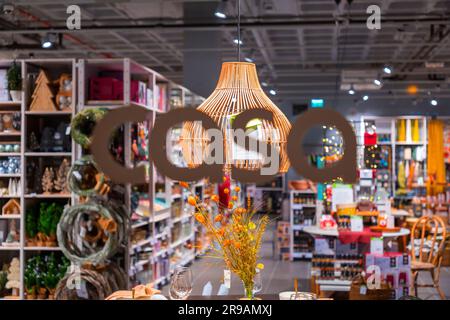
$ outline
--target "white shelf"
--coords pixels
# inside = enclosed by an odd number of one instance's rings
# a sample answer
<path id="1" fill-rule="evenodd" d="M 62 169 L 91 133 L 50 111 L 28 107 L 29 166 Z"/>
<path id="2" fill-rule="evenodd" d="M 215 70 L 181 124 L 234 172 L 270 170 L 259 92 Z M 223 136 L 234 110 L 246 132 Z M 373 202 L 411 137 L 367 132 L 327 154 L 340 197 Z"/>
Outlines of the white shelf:
<path id="1" fill-rule="evenodd" d="M 0 174 L 0 178 L 20 178 L 21 176 L 21 174 Z"/>
<path id="2" fill-rule="evenodd" d="M 17 215 L 0 215 L 0 219 L 20 219 L 21 217 L 21 215 L 19 214 Z"/>
<path id="3" fill-rule="evenodd" d="M 21 153 L 11 152 L 7 153 L 9 152 L 2 152 L 4 153 L 0 153 L 0 157 L 20 157 L 21 155 Z"/>
<path id="4" fill-rule="evenodd" d="M 54 199 L 69 199 L 71 198 L 71 194 L 26 194 L 24 197 L 28 199 L 33 198 Z"/>
<path id="5" fill-rule="evenodd" d="M 190 236 L 185 237 L 174 242 L 170 244 L 171 248 L 175 248 L 189 240 L 193 237 L 193 234 L 188 235 Z"/>
<path id="6" fill-rule="evenodd" d="M 291 192 L 290 190 L 291 194 L 316 194 L 317 192 L 310 190 L 291 190 Z"/>
<path id="7" fill-rule="evenodd" d="M 44 115 L 49 116 L 68 115 L 72 115 L 72 111 L 25 111 L 26 116 L 27 115 L 36 116 Z"/>
<path id="8" fill-rule="evenodd" d="M 0 199 L 16 199 L 21 197 L 21 195 L 2 195 L 1 197 L 0 195 Z"/>
<path id="9" fill-rule="evenodd" d="M 21 247 L 20 249 L 20 246 L 15 247 L 11 247 L 3 246 L 0 245 L 0 251 L 20 251 Z"/>
<path id="10" fill-rule="evenodd" d="M 140 248 L 147 245 L 151 243 L 153 239 L 154 238 L 150 237 L 149 238 L 142 240 L 135 244 L 131 246 L 131 248 L 133 252 L 130 252 L 130 254 L 134 254 L 134 250 L 137 250 L 135 249 Z"/>
<path id="11" fill-rule="evenodd" d="M 293 255 L 293 258 L 304 258 L 311 259 L 313 255 L 312 252 L 295 252 L 291 255 Z"/>
<path id="12" fill-rule="evenodd" d="M 38 247 L 34 246 L 30 247 L 25 246 L 24 249 L 26 251 L 61 251 L 61 248 L 59 247 Z"/>
<path id="13" fill-rule="evenodd" d="M 25 156 L 32 157 L 71 157 L 73 153 L 69 152 L 25 152 Z"/>
<path id="14" fill-rule="evenodd" d="M 0 107 L 3 106 L 21 106 L 21 101 L 0 101 Z"/>
<path id="15" fill-rule="evenodd" d="M 175 218 L 172 219 L 173 224 L 174 223 L 176 223 L 181 221 L 186 220 L 188 221 L 192 216 L 193 215 L 188 215 L 186 214 L 179 217 Z"/>

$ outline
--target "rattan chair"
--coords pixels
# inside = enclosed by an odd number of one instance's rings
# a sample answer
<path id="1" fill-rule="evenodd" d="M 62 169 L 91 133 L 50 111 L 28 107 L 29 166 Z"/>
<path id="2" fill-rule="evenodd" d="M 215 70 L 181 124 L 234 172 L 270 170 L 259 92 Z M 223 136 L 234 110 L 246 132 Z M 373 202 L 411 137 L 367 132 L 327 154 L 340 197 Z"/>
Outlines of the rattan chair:
<path id="1" fill-rule="evenodd" d="M 432 287 L 436 289 L 440 295 L 441 299 L 445 299 L 445 295 L 439 287 L 440 268 L 445 247 L 446 231 L 446 227 L 444 221 L 439 216 L 422 216 L 413 226 L 411 232 L 411 267 L 414 292 L 416 297 L 418 293 L 418 287 Z M 432 283 L 418 284 L 418 276 L 420 272 L 429 272 L 432 279 Z"/>

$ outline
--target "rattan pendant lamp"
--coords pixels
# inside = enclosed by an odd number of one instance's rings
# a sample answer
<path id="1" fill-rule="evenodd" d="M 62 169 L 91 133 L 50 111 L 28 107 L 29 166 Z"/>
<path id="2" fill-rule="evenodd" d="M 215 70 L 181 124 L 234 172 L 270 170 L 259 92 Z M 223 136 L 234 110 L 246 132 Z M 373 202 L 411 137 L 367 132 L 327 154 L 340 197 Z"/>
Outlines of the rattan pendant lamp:
<path id="1" fill-rule="evenodd" d="M 216 122 L 221 130 L 224 138 L 224 162 L 223 170 L 225 174 L 230 174 L 231 163 L 240 168 L 250 170 L 259 170 L 264 164 L 262 158 L 255 153 L 246 152 L 235 145 L 230 131 L 232 122 L 235 116 L 248 109 L 262 108 L 271 111 L 273 115 L 273 121 L 255 119 L 248 123 L 247 128 L 253 130 L 253 137 L 275 147 L 279 154 L 279 174 L 287 171 L 289 167 L 289 162 L 286 150 L 287 139 L 291 126 L 287 118 L 262 90 L 259 82 L 255 64 L 240 61 L 240 4 L 238 0 L 238 62 L 224 62 L 217 85 L 213 93 L 196 109 L 203 112 Z M 196 167 L 205 159 L 208 145 L 210 141 L 200 123 L 196 122 L 186 122 L 183 126 L 181 137 L 181 143 L 184 157 L 189 167 Z"/>

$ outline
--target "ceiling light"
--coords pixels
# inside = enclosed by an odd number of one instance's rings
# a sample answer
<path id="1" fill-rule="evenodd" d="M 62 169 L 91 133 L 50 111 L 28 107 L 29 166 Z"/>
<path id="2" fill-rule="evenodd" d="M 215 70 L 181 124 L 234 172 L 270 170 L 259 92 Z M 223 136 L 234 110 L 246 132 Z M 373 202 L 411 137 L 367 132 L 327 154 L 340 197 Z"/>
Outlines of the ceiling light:
<path id="1" fill-rule="evenodd" d="M 227 17 L 225 11 L 226 13 L 226 1 L 221 1 L 218 5 L 215 11 L 214 15 L 219 18 L 221 19 L 225 19 Z"/>
<path id="2" fill-rule="evenodd" d="M 385 74 L 389 74 L 389 76 L 392 72 L 392 67 L 388 66 L 385 66 L 383 69 L 383 71 Z"/>
<path id="3" fill-rule="evenodd" d="M 438 101 L 436 99 L 432 99 L 430 102 L 431 105 L 433 106 L 437 106 L 438 105 Z"/>
<path id="4" fill-rule="evenodd" d="M 238 44 L 242 45 L 243 44 L 242 40 L 236 39 L 235 39 L 232 41 L 236 44 Z"/>
<path id="5" fill-rule="evenodd" d="M 252 63 L 255 61 L 253 59 L 249 57 L 245 57 L 244 60 L 247 62 Z"/>
<path id="6" fill-rule="evenodd" d="M 380 86 L 381 86 L 381 81 L 379 79 L 375 79 L 374 82 L 375 85 Z"/>
<path id="7" fill-rule="evenodd" d="M 268 83 L 263 81 L 262 83 L 261 81 L 261 85 L 264 87 L 267 87 L 268 85 Z"/>
<path id="8" fill-rule="evenodd" d="M 366 101 L 370 98 L 369 97 L 368 95 L 364 95 L 363 98 L 364 101 Z"/>
<path id="9" fill-rule="evenodd" d="M 351 95 L 354 95 L 355 94 L 355 90 L 351 89 L 347 92 Z"/>
<path id="10" fill-rule="evenodd" d="M 268 92 L 272 95 L 274 96 L 278 93 L 273 89 L 272 89 Z"/>
<path id="11" fill-rule="evenodd" d="M 46 35 L 42 37 L 41 42 L 41 44 L 42 48 L 47 49 L 52 48 L 55 44 L 57 40 L 57 35 L 53 33 L 47 33 Z"/>

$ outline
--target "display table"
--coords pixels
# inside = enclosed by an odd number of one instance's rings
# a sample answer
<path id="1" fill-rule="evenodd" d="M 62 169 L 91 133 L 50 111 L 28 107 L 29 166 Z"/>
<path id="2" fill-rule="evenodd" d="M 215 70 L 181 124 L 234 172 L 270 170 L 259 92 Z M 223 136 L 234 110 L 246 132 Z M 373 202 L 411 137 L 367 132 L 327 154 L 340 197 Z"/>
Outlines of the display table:
<path id="1" fill-rule="evenodd" d="M 338 237 L 339 233 L 337 229 L 322 229 L 318 226 L 308 226 L 303 229 L 305 232 L 310 234 L 314 236 L 323 236 Z M 395 238 L 397 237 L 409 235 L 410 232 L 411 231 L 405 228 L 400 228 L 402 229 L 397 232 L 382 232 L 382 237 L 385 238 Z"/>

